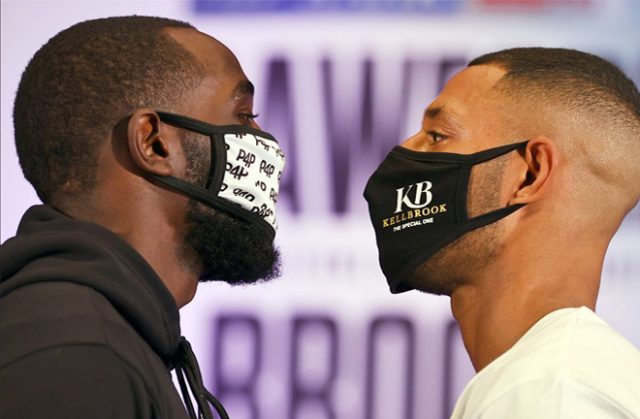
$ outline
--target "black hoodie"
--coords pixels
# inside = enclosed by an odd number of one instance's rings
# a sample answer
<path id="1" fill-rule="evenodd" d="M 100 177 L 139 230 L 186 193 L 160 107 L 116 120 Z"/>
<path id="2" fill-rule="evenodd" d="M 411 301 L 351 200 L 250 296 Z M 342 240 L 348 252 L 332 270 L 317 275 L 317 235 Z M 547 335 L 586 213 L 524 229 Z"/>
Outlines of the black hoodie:
<path id="1" fill-rule="evenodd" d="M 170 371 L 181 347 L 178 309 L 172 296 L 157 275 L 139 253 L 112 232 L 96 224 L 71 219 L 51 207 L 45 205 L 30 207 L 21 220 L 16 237 L 7 240 L 0 248 L 0 419 L 39 418 L 188 418 L 185 408 L 171 380 Z"/>

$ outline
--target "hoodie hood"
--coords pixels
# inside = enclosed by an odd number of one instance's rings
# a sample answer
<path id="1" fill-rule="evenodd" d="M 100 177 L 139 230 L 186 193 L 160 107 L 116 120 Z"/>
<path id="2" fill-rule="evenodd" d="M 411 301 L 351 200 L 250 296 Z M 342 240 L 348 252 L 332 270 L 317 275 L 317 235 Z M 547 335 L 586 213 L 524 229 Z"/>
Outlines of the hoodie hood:
<path id="1" fill-rule="evenodd" d="M 70 282 L 90 287 L 101 293 L 136 330 L 170 368 L 180 343 L 180 331 L 178 310 L 174 299 L 159 277 L 139 253 L 121 238 L 109 230 L 93 223 L 72 219 L 48 205 L 32 206 L 22 217 L 16 236 L 6 241 L 0 248 L 0 298 L 21 287 L 40 282 Z"/>

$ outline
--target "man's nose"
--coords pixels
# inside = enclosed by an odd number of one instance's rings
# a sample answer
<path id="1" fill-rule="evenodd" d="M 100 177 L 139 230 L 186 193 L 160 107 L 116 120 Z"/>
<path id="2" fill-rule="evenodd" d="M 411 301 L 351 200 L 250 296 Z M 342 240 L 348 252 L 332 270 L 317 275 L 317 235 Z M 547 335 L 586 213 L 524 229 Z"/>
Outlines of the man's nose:
<path id="1" fill-rule="evenodd" d="M 425 139 L 421 138 L 421 133 L 416 133 L 416 134 L 406 139 L 400 143 L 400 147 L 401 146 L 410 150 L 415 151 L 420 151 L 420 142 L 424 140 Z"/>

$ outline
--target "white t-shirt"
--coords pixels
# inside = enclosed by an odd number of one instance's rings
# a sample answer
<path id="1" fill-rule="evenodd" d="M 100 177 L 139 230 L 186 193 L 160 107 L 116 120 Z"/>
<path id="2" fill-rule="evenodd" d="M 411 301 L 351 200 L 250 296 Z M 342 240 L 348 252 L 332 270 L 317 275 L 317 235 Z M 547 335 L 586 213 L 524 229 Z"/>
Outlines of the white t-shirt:
<path id="1" fill-rule="evenodd" d="M 459 399 L 452 415 L 452 419 L 553 419 L 557 418 L 594 419 L 628 418 L 640 419 L 640 351 L 586 307 L 562 309 L 552 312 L 540 320 L 511 348 L 479 372 L 470 382 Z"/>

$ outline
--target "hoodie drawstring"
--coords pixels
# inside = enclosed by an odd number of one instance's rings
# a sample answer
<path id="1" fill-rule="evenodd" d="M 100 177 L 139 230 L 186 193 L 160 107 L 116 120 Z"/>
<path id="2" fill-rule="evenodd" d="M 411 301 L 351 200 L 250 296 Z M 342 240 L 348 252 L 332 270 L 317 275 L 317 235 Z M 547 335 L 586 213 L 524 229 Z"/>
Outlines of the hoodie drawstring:
<path id="1" fill-rule="evenodd" d="M 189 414 L 192 419 L 214 419 L 209 403 L 214 407 L 220 419 L 230 419 L 221 402 L 214 397 L 204 386 L 200 370 L 195 356 L 188 341 L 183 337 L 181 337 L 178 353 L 176 369 L 176 373 L 185 405 Z M 196 415 L 189 391 L 194 395 L 198 408 L 198 415 Z"/>

